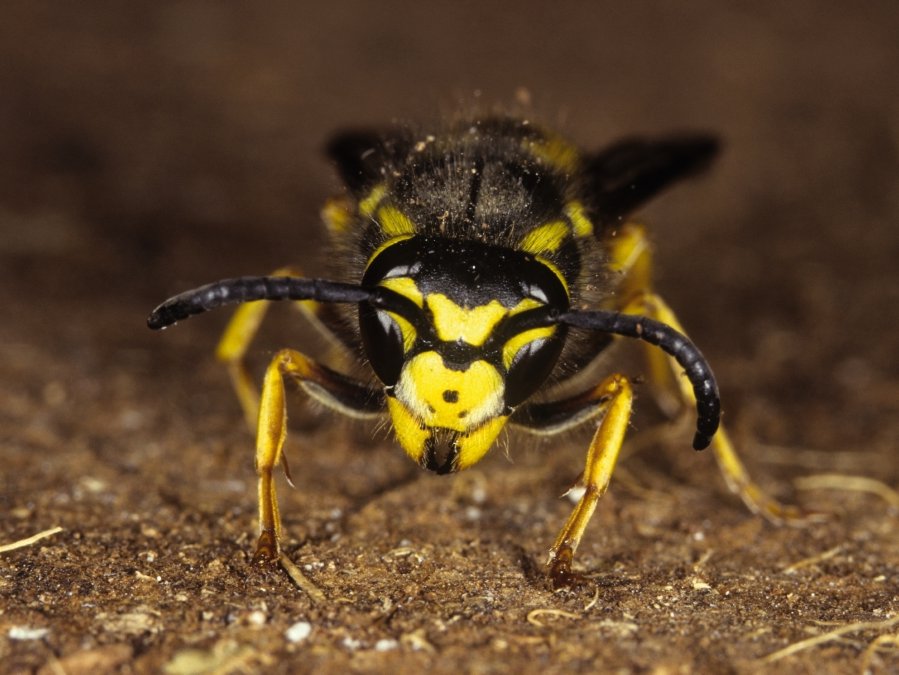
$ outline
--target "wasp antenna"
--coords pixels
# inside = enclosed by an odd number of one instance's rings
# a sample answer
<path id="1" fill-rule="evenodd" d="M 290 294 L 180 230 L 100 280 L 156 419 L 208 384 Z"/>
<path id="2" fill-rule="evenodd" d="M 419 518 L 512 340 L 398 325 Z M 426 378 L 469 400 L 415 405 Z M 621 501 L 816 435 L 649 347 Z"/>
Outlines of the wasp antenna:
<path id="1" fill-rule="evenodd" d="M 559 316 L 558 321 L 570 326 L 636 338 L 657 346 L 673 357 L 684 370 L 693 387 L 696 399 L 697 417 L 697 427 L 692 446 L 698 450 L 707 448 L 720 423 L 720 402 L 717 384 L 713 373 L 705 358 L 696 346 L 684 335 L 668 325 L 644 316 L 623 314 L 609 311 L 570 311 Z"/>
<path id="2" fill-rule="evenodd" d="M 243 277 L 218 281 L 177 295 L 167 300 L 152 311 L 147 320 L 148 327 L 155 330 L 164 328 L 193 315 L 205 312 L 227 304 L 235 304 L 261 300 L 314 300 L 327 303 L 358 303 L 370 298 L 371 292 L 357 285 L 318 279 L 261 276 L 257 277 Z"/>

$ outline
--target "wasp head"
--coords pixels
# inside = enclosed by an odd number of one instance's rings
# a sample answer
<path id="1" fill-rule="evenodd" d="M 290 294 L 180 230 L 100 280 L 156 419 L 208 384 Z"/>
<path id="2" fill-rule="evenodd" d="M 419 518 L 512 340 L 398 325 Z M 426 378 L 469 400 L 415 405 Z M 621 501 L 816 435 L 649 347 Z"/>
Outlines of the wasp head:
<path id="1" fill-rule="evenodd" d="M 566 329 L 549 318 L 568 309 L 569 300 L 563 280 L 551 267 L 531 254 L 478 242 L 425 236 L 403 236 L 381 247 L 372 259 L 363 278 L 362 287 L 379 289 L 380 303 L 360 303 L 360 326 L 365 351 L 375 372 L 384 385 L 395 433 L 408 455 L 425 467 L 443 474 L 465 468 L 479 461 L 493 444 L 513 410 L 543 384 L 555 366 L 563 347 Z"/>

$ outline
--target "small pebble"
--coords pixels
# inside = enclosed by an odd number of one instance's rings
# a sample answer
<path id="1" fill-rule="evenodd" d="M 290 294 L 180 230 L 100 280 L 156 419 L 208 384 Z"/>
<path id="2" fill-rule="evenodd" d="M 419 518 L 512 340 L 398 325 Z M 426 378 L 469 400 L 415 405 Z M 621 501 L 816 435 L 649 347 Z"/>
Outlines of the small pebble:
<path id="1" fill-rule="evenodd" d="M 305 621 L 298 621 L 288 628 L 285 632 L 285 636 L 290 643 L 298 643 L 308 638 L 311 633 L 312 627 L 310 623 Z"/>
<path id="2" fill-rule="evenodd" d="M 33 628 L 25 626 L 12 626 L 8 632 L 8 637 L 12 640 L 41 640 L 49 634 L 49 628 Z"/>
<path id="3" fill-rule="evenodd" d="M 377 641 L 374 647 L 375 651 L 382 652 L 390 651 L 395 649 L 399 646 L 397 640 L 388 638 L 384 638 Z"/>

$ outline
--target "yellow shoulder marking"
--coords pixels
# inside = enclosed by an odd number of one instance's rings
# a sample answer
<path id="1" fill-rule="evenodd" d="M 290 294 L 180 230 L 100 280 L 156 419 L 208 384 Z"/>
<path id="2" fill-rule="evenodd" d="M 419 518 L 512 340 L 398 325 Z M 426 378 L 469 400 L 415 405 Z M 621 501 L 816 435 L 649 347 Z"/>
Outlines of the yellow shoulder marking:
<path id="1" fill-rule="evenodd" d="M 556 252 L 570 233 L 568 225 L 561 219 L 543 224 L 527 233 L 519 243 L 520 250 L 537 255 Z"/>
<path id="2" fill-rule="evenodd" d="M 397 207 L 390 205 L 384 205 L 377 209 L 377 220 L 382 231 L 389 236 L 394 237 L 402 235 L 413 235 L 416 231 L 416 227 L 412 220 Z"/>
<path id="3" fill-rule="evenodd" d="M 374 215 L 375 211 L 386 195 L 386 185 L 379 184 L 374 186 L 366 197 L 359 202 L 359 211 L 363 216 L 370 217 Z"/>
<path id="4" fill-rule="evenodd" d="M 575 236 L 580 237 L 586 237 L 592 235 L 594 231 L 593 224 L 586 215 L 583 205 L 578 201 L 569 201 L 565 207 L 565 214 L 571 222 L 574 230 Z"/>
<path id="5" fill-rule="evenodd" d="M 565 172 L 572 172 L 576 169 L 579 157 L 577 149 L 557 135 L 549 135 L 545 138 L 540 140 L 529 139 L 525 140 L 525 148 L 535 156 L 555 169 Z"/>
<path id="6" fill-rule="evenodd" d="M 432 313 L 434 326 L 440 340 L 452 342 L 459 340 L 475 346 L 483 345 L 496 326 L 509 312 L 498 300 L 491 300 L 488 304 L 470 308 L 461 307 L 443 294 L 435 293 L 427 296 L 426 301 Z"/>
<path id="7" fill-rule="evenodd" d="M 321 210 L 321 216 L 329 231 L 334 234 L 339 234 L 345 232 L 348 228 L 353 219 L 353 213 L 349 201 L 345 196 L 328 198 Z"/>

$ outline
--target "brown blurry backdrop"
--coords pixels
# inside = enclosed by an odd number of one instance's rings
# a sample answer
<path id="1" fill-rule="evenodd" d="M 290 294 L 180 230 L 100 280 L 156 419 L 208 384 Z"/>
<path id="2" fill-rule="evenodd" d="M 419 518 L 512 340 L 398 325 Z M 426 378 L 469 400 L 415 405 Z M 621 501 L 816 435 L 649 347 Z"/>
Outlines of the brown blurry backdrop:
<path id="1" fill-rule="evenodd" d="M 765 666 L 759 658 L 835 625 L 889 620 L 899 609 L 896 493 L 797 487 L 796 478 L 821 474 L 861 475 L 897 488 L 899 425 L 899 5 L 895 2 L 719 2 L 408 3 L 21 2 L 0 9 L 0 546 L 58 524 L 64 531 L 16 552 L 0 554 L 0 672 L 153 672 L 163 667 L 296 671 L 508 671 L 728 672 L 888 669 L 899 667 L 894 642 L 873 640 L 898 628 L 868 629 Z M 551 593 L 540 566 L 571 504 L 556 498 L 579 472 L 587 437 L 494 453 L 473 471 L 450 479 L 420 473 L 384 433 L 346 425 L 293 399 L 289 450 L 298 490 L 281 489 L 289 553 L 324 591 L 328 602 L 316 606 L 280 573 L 249 566 L 255 515 L 252 440 L 212 350 L 228 312 L 214 313 L 156 335 L 143 326 L 147 311 L 170 294 L 208 281 L 298 263 L 313 273 L 323 266 L 318 205 L 339 186 L 320 149 L 334 128 L 433 119 L 461 110 L 516 104 L 529 97 L 532 114 L 590 148 L 627 134 L 696 128 L 719 132 L 727 149 L 709 176 L 671 191 L 644 211 L 658 247 L 659 285 L 717 371 L 729 423 L 756 478 L 779 497 L 836 515 L 806 529 L 777 529 L 750 515 L 723 486 L 711 456 L 690 452 L 688 434 L 661 434 L 624 462 L 585 537 L 578 562 L 591 578 L 577 590 Z M 321 347 L 288 311 L 276 311 L 253 352 L 258 366 L 279 346 Z M 634 432 L 650 430 L 661 419 L 646 394 L 639 400 Z M 298 621 L 311 624 L 310 637 L 293 643 L 284 631 Z"/>

